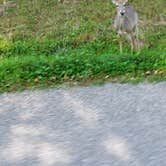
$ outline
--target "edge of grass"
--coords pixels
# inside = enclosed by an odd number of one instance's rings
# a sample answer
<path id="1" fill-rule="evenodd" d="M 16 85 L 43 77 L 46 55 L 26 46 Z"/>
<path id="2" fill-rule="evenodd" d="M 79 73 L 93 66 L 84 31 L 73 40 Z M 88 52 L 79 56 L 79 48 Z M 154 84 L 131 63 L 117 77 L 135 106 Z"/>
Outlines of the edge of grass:
<path id="1" fill-rule="evenodd" d="M 132 55 L 127 53 L 119 55 L 116 51 L 116 47 L 112 46 L 105 49 L 98 50 L 101 47 L 97 47 L 97 50 L 88 45 L 83 47 L 82 47 L 59 52 L 59 53 L 47 56 L 46 54 L 32 55 L 28 54 L 23 56 L 18 55 L 6 57 L 2 57 L 0 60 L 0 93 L 7 91 L 7 92 L 14 91 L 46 87 L 54 87 L 62 83 L 65 83 L 71 85 L 76 83 L 82 85 L 91 84 L 90 82 L 98 84 L 109 81 L 114 82 L 129 82 L 136 83 L 144 80 L 151 81 L 157 81 L 166 80 L 166 59 L 165 48 L 158 48 L 150 50 L 146 49 L 142 50 L 141 53 L 136 53 Z"/>

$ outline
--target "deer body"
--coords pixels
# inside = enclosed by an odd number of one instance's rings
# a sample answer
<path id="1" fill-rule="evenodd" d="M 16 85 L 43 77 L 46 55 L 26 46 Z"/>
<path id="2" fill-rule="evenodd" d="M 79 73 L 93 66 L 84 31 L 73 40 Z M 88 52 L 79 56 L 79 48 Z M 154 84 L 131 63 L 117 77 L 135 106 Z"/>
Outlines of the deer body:
<path id="1" fill-rule="evenodd" d="M 121 39 L 124 34 L 129 38 L 131 46 L 131 51 L 132 53 L 134 48 L 138 48 L 138 15 L 134 8 L 132 6 L 126 5 L 127 0 L 123 1 L 122 0 L 120 1 L 113 1 L 117 6 L 117 13 L 114 22 L 114 28 L 117 30 L 119 38 L 120 52 L 122 52 L 122 39 Z"/>

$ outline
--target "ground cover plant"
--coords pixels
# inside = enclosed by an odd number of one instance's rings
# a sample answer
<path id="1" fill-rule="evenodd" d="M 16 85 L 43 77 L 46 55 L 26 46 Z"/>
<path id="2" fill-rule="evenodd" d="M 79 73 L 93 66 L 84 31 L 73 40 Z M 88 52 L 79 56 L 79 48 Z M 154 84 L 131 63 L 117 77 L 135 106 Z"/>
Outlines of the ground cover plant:
<path id="1" fill-rule="evenodd" d="M 139 25 L 140 32 L 139 37 L 143 47 L 140 53 L 131 54 L 127 40 L 125 43 L 125 50 L 121 55 L 119 52 L 118 41 L 116 33 L 112 27 L 115 11 L 115 7 L 110 0 L 67 0 L 62 3 L 55 0 L 46 1 L 42 0 L 26 1 L 28 0 L 15 0 L 16 6 L 12 7 L 8 7 L 0 18 L 0 71 L 0 92 L 24 89 L 30 89 L 36 87 L 49 87 L 66 82 L 81 82 L 85 83 L 94 80 L 124 81 L 152 80 L 166 80 L 166 26 L 165 21 L 166 17 L 165 4 L 164 0 L 155 0 L 151 1 L 137 0 L 129 1 L 137 9 L 140 18 Z"/>

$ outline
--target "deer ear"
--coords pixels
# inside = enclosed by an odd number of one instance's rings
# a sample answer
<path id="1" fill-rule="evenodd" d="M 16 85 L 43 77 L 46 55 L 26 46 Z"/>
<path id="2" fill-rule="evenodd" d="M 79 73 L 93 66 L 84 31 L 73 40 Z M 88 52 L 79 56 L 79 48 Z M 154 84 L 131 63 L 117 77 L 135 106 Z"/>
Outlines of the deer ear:
<path id="1" fill-rule="evenodd" d="M 126 4 L 128 1 L 129 0 L 124 0 L 123 4 Z"/>
<path id="2" fill-rule="evenodd" d="M 117 4 L 116 0 L 112 0 L 113 5 L 114 4 Z"/>

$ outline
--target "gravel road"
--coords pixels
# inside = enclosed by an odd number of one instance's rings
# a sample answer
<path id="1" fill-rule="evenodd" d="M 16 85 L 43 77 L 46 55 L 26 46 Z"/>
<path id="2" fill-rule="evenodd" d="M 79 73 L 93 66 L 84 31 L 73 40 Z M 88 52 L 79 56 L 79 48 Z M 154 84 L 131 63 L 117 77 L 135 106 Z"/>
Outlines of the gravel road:
<path id="1" fill-rule="evenodd" d="M 39 91 L 26 91 L 21 93 L 5 94 L 0 95 L 0 166 L 166 166 L 166 82 L 154 84 L 145 83 L 136 85 L 124 84 L 108 84 L 101 86 L 79 87 L 64 89 L 55 89 Z"/>

